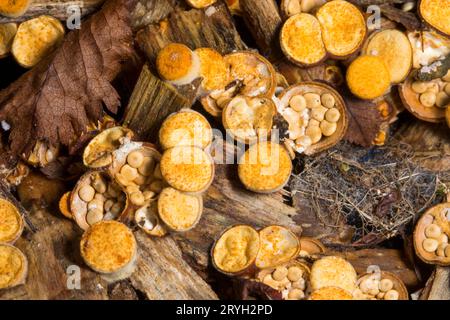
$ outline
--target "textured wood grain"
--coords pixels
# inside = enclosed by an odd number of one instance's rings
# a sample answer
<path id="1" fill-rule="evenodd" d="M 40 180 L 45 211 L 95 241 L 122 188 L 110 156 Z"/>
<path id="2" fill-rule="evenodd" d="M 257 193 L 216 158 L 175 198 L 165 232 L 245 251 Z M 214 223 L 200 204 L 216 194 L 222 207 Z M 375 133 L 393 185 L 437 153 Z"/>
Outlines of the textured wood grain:
<path id="1" fill-rule="evenodd" d="M 275 0 L 241 0 L 239 2 L 242 15 L 247 26 L 254 39 L 257 46 L 261 53 L 267 56 L 277 57 L 282 56 L 278 38 L 279 32 L 282 25 L 282 21 L 277 4 Z"/>
<path id="2" fill-rule="evenodd" d="M 58 19 L 63 20 L 67 20 L 68 17 L 73 14 L 72 12 L 67 10 L 71 6 L 78 6 L 80 9 L 82 18 L 96 11 L 101 5 L 105 0 L 33 0 L 29 8 L 25 14 L 20 17 L 15 18 L 11 18 L 0 16 L 0 23 L 17 22 L 21 22 L 37 16 L 45 14 L 50 15 Z"/>
<path id="3" fill-rule="evenodd" d="M 194 101 L 200 82 L 196 81 L 194 85 L 186 86 L 185 91 L 180 88 L 176 88 L 168 83 L 163 81 L 152 73 L 147 65 L 144 66 L 132 94 L 128 105 L 125 110 L 123 123 L 130 128 L 142 139 L 156 143 L 158 131 L 164 119 L 170 114 L 184 108 L 190 108 Z"/>
<path id="4" fill-rule="evenodd" d="M 244 49 L 245 47 L 235 27 L 231 16 L 225 4 L 220 1 L 204 10 L 192 9 L 188 11 L 176 10 L 165 19 L 156 24 L 152 24 L 139 31 L 136 36 L 136 41 L 151 63 L 154 63 L 158 52 L 166 45 L 172 42 L 177 42 L 185 44 L 192 49 L 203 47 L 211 47 L 223 54 L 236 50 Z"/>
<path id="5" fill-rule="evenodd" d="M 422 300 L 450 300 L 450 267 L 437 267 L 430 278 L 420 298 Z"/>

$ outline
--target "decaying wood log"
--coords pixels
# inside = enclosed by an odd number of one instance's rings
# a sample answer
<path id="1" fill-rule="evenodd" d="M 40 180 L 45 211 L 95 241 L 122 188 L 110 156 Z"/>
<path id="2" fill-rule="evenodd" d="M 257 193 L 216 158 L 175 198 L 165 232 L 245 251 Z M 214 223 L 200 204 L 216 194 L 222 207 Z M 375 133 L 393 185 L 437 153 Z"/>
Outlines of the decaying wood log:
<path id="1" fill-rule="evenodd" d="M 417 290 L 420 286 L 420 282 L 411 266 L 406 263 L 406 259 L 401 250 L 379 248 L 375 249 L 366 249 L 354 251 L 347 251 L 343 252 L 339 251 L 328 252 L 331 254 L 341 256 L 348 260 L 355 268 L 358 274 L 365 274 L 368 266 L 373 265 L 379 266 L 381 270 L 390 272 L 396 274 L 405 284 L 409 290 Z"/>
<path id="2" fill-rule="evenodd" d="M 231 16 L 225 4 L 221 2 L 218 2 L 204 10 L 192 9 L 188 11 L 176 10 L 165 19 L 156 24 L 149 25 L 137 33 L 136 40 L 139 46 L 153 65 L 159 51 L 166 45 L 172 42 L 184 43 L 192 49 L 203 47 L 211 47 L 224 54 L 237 50 L 246 49 L 235 27 Z"/>
<path id="3" fill-rule="evenodd" d="M 183 259 L 181 250 L 171 236 L 159 239 L 151 238 L 142 232 L 137 232 L 136 237 L 139 244 L 140 252 L 140 258 L 135 273 L 130 277 L 131 282 L 135 288 L 145 293 L 148 299 L 154 300 L 155 299 L 197 299 L 201 300 L 210 299 L 217 299 L 216 295 L 211 289 L 187 263 Z"/>
<path id="4" fill-rule="evenodd" d="M 421 23 L 415 14 L 411 12 L 406 12 L 402 10 L 388 4 L 380 4 L 381 13 L 389 19 L 398 23 L 404 26 L 408 30 L 421 30 Z"/>
<path id="5" fill-rule="evenodd" d="M 74 6 L 79 7 L 81 12 L 81 18 L 92 13 L 98 9 L 105 0 L 33 0 L 27 12 L 23 15 L 19 17 L 15 18 L 11 18 L 0 16 L 0 24 L 4 23 L 13 22 L 21 22 L 43 14 L 52 16 L 56 18 L 64 21 L 68 19 L 73 13 L 68 7 Z"/>
<path id="6" fill-rule="evenodd" d="M 282 25 L 282 21 L 277 3 L 273 0 L 239 0 L 240 8 L 245 22 L 250 32 L 254 38 L 259 49 L 262 54 L 268 56 L 282 56 L 278 39 L 279 31 Z"/>
<path id="7" fill-rule="evenodd" d="M 128 105 L 125 111 L 123 124 L 131 128 L 139 137 L 149 141 L 156 142 L 155 138 L 163 120 L 170 114 L 184 108 L 190 108 L 194 102 L 199 86 L 199 78 L 195 83 L 184 88 L 176 88 L 167 82 L 163 81 L 152 73 L 148 65 L 144 65 L 143 69 L 134 89 Z"/>
<path id="8" fill-rule="evenodd" d="M 450 267 L 436 267 L 436 268 L 426 285 L 420 296 L 420 300 L 450 300 Z"/>
<path id="9" fill-rule="evenodd" d="M 178 0 L 139 0 L 136 5 L 131 15 L 132 27 L 137 30 L 150 24 L 155 23 L 165 18 L 173 11 L 185 1 Z"/>
<path id="10" fill-rule="evenodd" d="M 415 152 L 415 159 L 424 168 L 434 171 L 440 171 L 444 172 L 450 170 L 450 143 L 449 128 L 444 124 L 434 124 L 418 121 L 406 121 L 399 129 L 395 136 L 399 140 L 412 146 Z"/>

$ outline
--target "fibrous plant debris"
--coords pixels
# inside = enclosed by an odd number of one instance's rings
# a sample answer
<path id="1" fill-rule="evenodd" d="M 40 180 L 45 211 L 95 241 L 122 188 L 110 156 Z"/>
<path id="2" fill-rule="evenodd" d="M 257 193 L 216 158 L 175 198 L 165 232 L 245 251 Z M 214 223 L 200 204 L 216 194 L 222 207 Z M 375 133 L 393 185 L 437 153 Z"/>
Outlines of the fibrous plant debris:
<path id="1" fill-rule="evenodd" d="M 306 158 L 302 172 L 293 176 L 290 183 L 292 194 L 299 193 L 314 210 L 319 220 L 325 223 L 324 217 L 331 216 L 337 225 L 343 219 L 355 229 L 351 244 L 358 247 L 374 245 L 398 235 L 414 221 L 418 215 L 433 204 L 442 200 L 442 190 L 446 182 L 450 181 L 450 172 L 437 173 L 424 170 L 414 161 L 414 152 L 410 146 L 393 140 L 384 147 L 367 149 L 355 147 L 347 143 L 342 143 L 336 148 L 331 150 L 316 158 Z"/>

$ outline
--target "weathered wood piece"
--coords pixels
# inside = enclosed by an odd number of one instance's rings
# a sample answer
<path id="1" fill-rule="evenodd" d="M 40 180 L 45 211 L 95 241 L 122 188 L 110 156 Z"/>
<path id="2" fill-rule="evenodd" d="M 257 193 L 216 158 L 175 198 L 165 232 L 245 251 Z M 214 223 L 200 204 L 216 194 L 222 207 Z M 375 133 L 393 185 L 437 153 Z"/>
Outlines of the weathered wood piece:
<path id="1" fill-rule="evenodd" d="M 401 126 L 395 136 L 399 140 L 404 143 L 411 145 L 415 152 L 415 160 L 423 167 L 433 171 L 450 172 L 450 143 L 449 128 L 444 124 L 433 124 L 420 121 L 408 121 Z"/>
<path id="2" fill-rule="evenodd" d="M 152 73 L 148 65 L 144 65 L 139 78 L 134 89 L 128 105 L 125 110 L 123 124 L 129 127 L 141 138 L 147 141 L 157 142 L 157 134 L 163 120 L 170 114 L 184 108 L 190 108 L 195 100 L 199 82 L 191 86 L 187 86 L 186 90 L 181 90 L 162 80 Z"/>
<path id="3" fill-rule="evenodd" d="M 188 11 L 176 10 L 165 19 L 156 24 L 149 25 L 137 33 L 136 38 L 137 43 L 148 59 L 153 64 L 159 51 L 165 46 L 172 42 L 177 42 L 185 44 L 192 49 L 203 47 L 211 47 L 223 54 L 231 52 L 235 50 L 246 49 L 235 27 L 231 16 L 225 4 L 221 2 L 218 2 L 204 10 L 194 9 Z"/>
<path id="4" fill-rule="evenodd" d="M 393 273 L 399 277 L 405 284 L 410 291 L 418 289 L 420 287 L 420 283 L 412 267 L 407 264 L 407 260 L 401 250 L 393 249 L 375 248 L 377 249 L 367 249 L 352 251 L 332 251 L 327 253 L 331 254 L 341 256 L 349 261 L 354 267 L 358 274 L 365 274 L 368 266 L 373 265 L 379 266 L 381 270 Z"/>
<path id="5" fill-rule="evenodd" d="M 413 12 L 406 12 L 391 5 L 387 4 L 380 4 L 381 13 L 389 19 L 398 23 L 404 26 L 408 30 L 412 31 L 413 30 L 421 30 L 421 23 L 417 17 Z"/>
<path id="6" fill-rule="evenodd" d="M 282 56 L 278 37 L 280 29 L 282 25 L 282 21 L 277 3 L 273 0 L 240 0 L 240 7 L 244 20 L 260 51 L 264 55 L 274 57 Z"/>
<path id="7" fill-rule="evenodd" d="M 184 3 L 184 1 L 176 0 L 138 0 L 134 9 L 131 14 L 131 18 L 132 24 L 133 29 L 137 30 L 150 24 L 155 23 L 165 18 L 173 11 L 178 7 Z"/>
<path id="8" fill-rule="evenodd" d="M 20 22 L 28 20 L 32 18 L 43 14 L 52 16 L 63 21 L 67 20 L 71 16 L 75 13 L 68 9 L 72 6 L 80 8 L 81 18 L 82 18 L 96 11 L 101 5 L 105 0 L 33 0 L 28 10 L 25 14 L 21 16 L 16 18 L 12 18 L 0 16 L 0 24 L 4 23 L 13 22 Z"/>
<path id="9" fill-rule="evenodd" d="M 422 292 L 420 298 L 422 300 L 450 300 L 450 267 L 436 267 L 436 268 L 432 275 L 428 281 L 426 286 Z"/>
<path id="10" fill-rule="evenodd" d="M 217 296 L 208 285 L 183 259 L 182 252 L 176 243 L 170 236 L 158 239 L 150 237 L 142 232 L 136 232 L 135 234 L 139 244 L 140 256 L 136 270 L 130 279 L 133 287 L 145 293 L 148 299 L 174 299 L 178 300 L 189 299 L 208 300 L 213 299 L 217 299 Z"/>

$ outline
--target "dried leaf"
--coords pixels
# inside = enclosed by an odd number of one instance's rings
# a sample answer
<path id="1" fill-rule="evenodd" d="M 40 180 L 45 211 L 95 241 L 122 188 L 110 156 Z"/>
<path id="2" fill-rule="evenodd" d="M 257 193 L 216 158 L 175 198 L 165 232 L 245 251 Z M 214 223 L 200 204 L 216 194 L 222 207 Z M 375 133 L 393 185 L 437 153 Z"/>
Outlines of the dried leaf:
<path id="1" fill-rule="evenodd" d="M 9 138 L 11 151 L 17 155 L 29 152 L 37 140 L 42 140 L 54 145 L 60 143 L 67 146 L 74 142 L 86 130 L 89 123 L 95 122 L 103 117 L 103 105 L 114 114 L 120 105 L 120 98 L 111 83 L 121 70 L 122 62 L 133 56 L 132 41 L 132 32 L 129 25 L 129 12 L 135 0 L 112 0 L 107 2 L 101 10 L 86 21 L 82 22 L 81 29 L 70 32 L 62 44 L 55 52 L 0 93 L 0 120 L 4 120 L 12 126 Z"/>
<path id="2" fill-rule="evenodd" d="M 400 201 L 401 197 L 401 193 L 400 190 L 396 189 L 391 191 L 386 195 L 382 197 L 376 206 L 374 212 L 375 215 L 381 218 L 389 214 L 390 214 L 393 205 Z"/>
<path id="3" fill-rule="evenodd" d="M 417 17 L 413 12 L 406 12 L 402 10 L 388 4 L 380 4 L 381 13 L 389 19 L 398 23 L 404 26 L 408 30 L 412 31 L 421 29 L 421 23 Z"/>
<path id="4" fill-rule="evenodd" d="M 348 95 L 343 97 L 346 103 L 349 116 L 349 124 L 347 132 L 344 138 L 347 141 L 364 147 L 368 147 L 372 146 L 372 143 L 380 130 L 383 123 L 383 120 L 378 109 L 376 104 L 372 102 L 359 99 L 349 95 Z"/>

